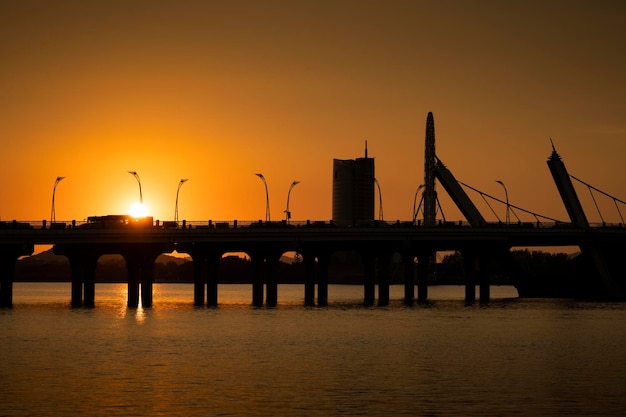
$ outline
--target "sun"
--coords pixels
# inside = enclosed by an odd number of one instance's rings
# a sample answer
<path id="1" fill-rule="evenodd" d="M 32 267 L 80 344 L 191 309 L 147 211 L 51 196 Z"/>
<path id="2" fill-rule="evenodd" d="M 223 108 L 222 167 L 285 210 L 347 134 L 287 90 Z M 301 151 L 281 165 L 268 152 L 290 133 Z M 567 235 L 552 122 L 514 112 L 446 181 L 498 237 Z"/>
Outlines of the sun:
<path id="1" fill-rule="evenodd" d="M 133 217 L 138 218 L 144 217 L 148 215 L 148 210 L 147 206 L 141 203 L 135 203 L 133 204 L 132 204 L 129 210 L 129 214 Z"/>

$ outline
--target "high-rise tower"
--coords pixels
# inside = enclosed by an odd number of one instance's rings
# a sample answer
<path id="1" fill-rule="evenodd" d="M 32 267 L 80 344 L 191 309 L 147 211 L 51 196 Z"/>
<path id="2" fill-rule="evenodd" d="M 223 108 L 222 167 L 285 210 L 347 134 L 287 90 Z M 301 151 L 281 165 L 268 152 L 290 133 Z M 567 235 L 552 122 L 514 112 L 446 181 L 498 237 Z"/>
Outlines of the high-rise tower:
<path id="1" fill-rule="evenodd" d="M 333 159 L 333 192 L 332 213 L 333 223 L 340 225 L 353 225 L 374 220 L 374 212 L 375 208 L 374 197 L 375 193 L 374 184 L 375 177 L 374 166 L 374 159 L 367 156 L 367 143 L 365 144 L 365 157 L 352 160 L 347 160 Z"/>
<path id="2" fill-rule="evenodd" d="M 432 112 L 429 112 L 427 116 L 425 142 L 425 165 L 424 188 L 423 198 L 424 208 L 424 226 L 434 226 L 436 223 L 436 208 L 437 194 L 435 188 L 435 166 L 436 162 L 435 145 L 435 133 L 434 118 Z"/>

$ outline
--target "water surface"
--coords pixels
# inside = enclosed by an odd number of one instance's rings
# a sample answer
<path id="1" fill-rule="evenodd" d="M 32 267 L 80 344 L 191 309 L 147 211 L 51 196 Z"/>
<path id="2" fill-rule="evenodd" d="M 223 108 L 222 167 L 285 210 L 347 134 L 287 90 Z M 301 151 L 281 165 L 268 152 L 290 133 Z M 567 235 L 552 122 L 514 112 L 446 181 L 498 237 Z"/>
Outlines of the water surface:
<path id="1" fill-rule="evenodd" d="M 626 304 L 518 299 L 512 287 L 493 287 L 491 303 L 465 305 L 463 287 L 430 287 L 428 304 L 405 307 L 402 303 L 403 286 L 392 287 L 390 307 L 362 307 L 363 288 L 359 286 L 329 286 L 329 307 L 303 307 L 303 286 L 280 285 L 278 308 L 251 308 L 251 288 L 246 285 L 220 285 L 219 308 L 193 307 L 193 285 L 179 284 L 155 285 L 153 308 L 126 309 L 126 285 L 102 284 L 97 285 L 95 309 L 70 309 L 70 284 L 14 284 L 14 308 L 0 310 L 1 341 L 0 346 L 0 416 L 57 416 L 78 415 L 111 416 L 173 415 L 196 416 L 310 415 L 511 416 L 622 416 L 626 405 Z"/>

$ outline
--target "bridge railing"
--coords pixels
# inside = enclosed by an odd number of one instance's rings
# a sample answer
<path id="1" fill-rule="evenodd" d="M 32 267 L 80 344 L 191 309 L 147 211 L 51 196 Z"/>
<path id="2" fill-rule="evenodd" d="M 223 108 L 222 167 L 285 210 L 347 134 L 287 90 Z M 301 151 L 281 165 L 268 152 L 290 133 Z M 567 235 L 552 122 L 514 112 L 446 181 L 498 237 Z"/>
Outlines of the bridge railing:
<path id="1" fill-rule="evenodd" d="M 316 220 L 292 221 L 288 223 L 284 221 L 271 222 L 244 220 L 231 220 L 219 221 L 207 220 L 181 221 L 177 223 L 170 221 L 163 221 L 155 220 L 151 226 L 166 229 L 185 229 L 189 230 L 202 229 L 276 228 L 315 228 L 344 227 L 348 228 L 383 227 L 424 228 L 421 222 L 414 223 L 410 221 L 373 221 L 352 225 L 337 225 L 331 220 Z M 98 227 L 98 225 L 86 220 L 77 221 L 75 220 L 50 223 L 45 220 L 25 221 L 11 220 L 13 221 L 0 221 L 0 229 L 53 229 L 57 230 L 90 227 Z M 520 228 L 528 229 L 530 228 L 541 229 L 570 228 L 574 227 L 572 223 L 558 222 L 517 222 L 507 224 L 503 222 L 486 222 L 483 227 L 494 228 L 505 228 L 509 229 Z M 440 228 L 468 228 L 472 227 L 467 221 L 440 221 L 433 227 Z M 621 229 L 626 228 L 626 224 L 616 223 L 599 222 L 590 224 L 590 228 L 603 229 L 607 228 L 614 229 Z M 111 227 L 102 225 L 102 229 Z"/>

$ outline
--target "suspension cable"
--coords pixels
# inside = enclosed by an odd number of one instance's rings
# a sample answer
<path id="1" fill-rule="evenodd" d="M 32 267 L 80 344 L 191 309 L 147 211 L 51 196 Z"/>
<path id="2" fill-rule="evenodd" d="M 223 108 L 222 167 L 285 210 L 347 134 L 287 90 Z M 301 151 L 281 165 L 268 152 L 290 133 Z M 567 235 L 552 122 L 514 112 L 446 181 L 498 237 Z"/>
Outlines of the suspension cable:
<path id="1" fill-rule="evenodd" d="M 577 181 L 594 190 L 616 201 L 626 205 L 626 201 L 624 201 L 613 196 L 597 188 L 590 184 L 589 184 L 582 180 L 570 174 L 570 177 Z"/>
<path id="2" fill-rule="evenodd" d="M 610 198 L 613 200 L 622 223 L 624 223 L 624 219 L 617 203 L 626 204 L 626 202 L 603 191 L 584 181 L 570 174 L 570 177 L 588 187 L 590 191 L 592 198 L 597 209 L 603 222 L 602 216 L 599 210 L 598 206 L 591 190 L 597 191 L 605 196 Z"/>
<path id="3" fill-rule="evenodd" d="M 616 199 L 613 199 L 615 205 L 621 220 L 621 223 L 624 223 L 624 219 L 623 218 L 620 210 L 617 204 L 617 203 Z"/>
<path id="4" fill-rule="evenodd" d="M 538 217 L 544 219 L 558 223 L 565 223 L 562 221 L 546 216 L 527 210 L 515 205 L 508 203 L 509 208 L 514 208 L 521 211 L 534 216 L 539 223 Z M 482 195 L 484 195 L 494 200 L 503 204 L 508 204 L 497 197 L 492 196 L 466 184 L 462 182 L 457 180 L 458 183 Z"/>
<path id="5" fill-rule="evenodd" d="M 598 213 L 602 222 L 604 223 L 604 220 L 601 212 L 594 196 L 592 191 L 591 187 L 588 187 L 590 194 L 595 206 Z"/>
<path id="6" fill-rule="evenodd" d="M 440 211 L 442 215 L 443 221 L 446 222 L 445 214 L 444 213 L 439 199 L 437 198 L 436 197 L 436 201 Z"/>
<path id="7" fill-rule="evenodd" d="M 509 211 L 517 218 L 518 222 L 522 222 L 521 221 L 519 217 L 515 212 L 510 206 L 510 203 L 509 205 Z M 535 217 L 536 219 L 536 216 Z M 537 220 L 538 222 L 538 219 Z"/>
<path id="8" fill-rule="evenodd" d="M 495 216 L 498 220 L 500 223 L 501 221 L 501 220 L 495 211 L 491 206 L 486 199 L 484 194 L 483 193 L 479 193 L 483 200 L 487 205 L 491 211 Z"/>

